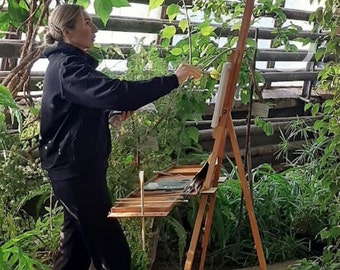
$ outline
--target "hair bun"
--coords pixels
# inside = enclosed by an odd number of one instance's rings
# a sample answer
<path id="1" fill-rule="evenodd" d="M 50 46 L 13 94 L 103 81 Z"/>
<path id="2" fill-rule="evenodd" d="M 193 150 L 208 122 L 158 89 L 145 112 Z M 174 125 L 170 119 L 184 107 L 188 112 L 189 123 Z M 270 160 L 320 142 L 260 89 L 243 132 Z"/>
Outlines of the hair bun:
<path id="1" fill-rule="evenodd" d="M 44 39 L 45 43 L 50 44 L 54 44 L 56 40 L 49 31 L 47 31 L 44 36 Z"/>

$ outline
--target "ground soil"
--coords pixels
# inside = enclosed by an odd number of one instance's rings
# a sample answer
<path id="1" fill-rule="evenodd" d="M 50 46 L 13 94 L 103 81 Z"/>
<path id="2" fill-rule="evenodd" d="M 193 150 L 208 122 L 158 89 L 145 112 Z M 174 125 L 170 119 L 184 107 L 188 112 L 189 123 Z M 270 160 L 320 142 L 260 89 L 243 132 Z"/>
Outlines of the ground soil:
<path id="1" fill-rule="evenodd" d="M 285 261 L 287 262 L 276 263 L 272 265 L 267 265 L 267 270 L 286 270 L 288 266 L 293 264 L 296 262 L 294 261 Z M 233 269 L 236 270 L 257 270 L 261 269 L 257 266 L 258 267 L 253 267 L 238 269 Z"/>
<path id="2" fill-rule="evenodd" d="M 294 261 L 288 261 L 284 262 L 276 263 L 272 265 L 267 265 L 267 270 L 286 270 L 288 266 L 293 264 L 296 262 Z M 153 264 L 152 270 L 181 270 L 178 266 L 174 266 L 166 265 L 155 264 L 154 266 Z M 261 269 L 257 266 L 253 266 L 255 267 L 240 268 L 236 269 L 234 268 L 230 268 L 224 270 L 259 270 Z M 193 266 L 193 270 L 198 269 L 198 265 L 197 268 L 194 268 Z"/>

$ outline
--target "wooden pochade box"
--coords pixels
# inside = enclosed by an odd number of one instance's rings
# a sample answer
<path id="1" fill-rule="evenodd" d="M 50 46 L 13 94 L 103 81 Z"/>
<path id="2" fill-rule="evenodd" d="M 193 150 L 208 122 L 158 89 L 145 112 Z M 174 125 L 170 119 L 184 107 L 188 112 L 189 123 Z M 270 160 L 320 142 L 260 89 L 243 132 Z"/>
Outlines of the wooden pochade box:
<path id="1" fill-rule="evenodd" d="M 183 202 L 188 195 L 183 193 L 184 186 L 191 180 L 202 167 L 201 165 L 186 165 L 184 166 L 175 166 L 158 173 L 144 184 L 143 208 L 142 210 L 141 197 L 141 192 L 140 188 L 133 191 L 124 198 L 117 200 L 110 210 L 108 217 L 116 218 L 131 217 L 156 217 L 167 216 L 173 208 L 178 202 Z"/>

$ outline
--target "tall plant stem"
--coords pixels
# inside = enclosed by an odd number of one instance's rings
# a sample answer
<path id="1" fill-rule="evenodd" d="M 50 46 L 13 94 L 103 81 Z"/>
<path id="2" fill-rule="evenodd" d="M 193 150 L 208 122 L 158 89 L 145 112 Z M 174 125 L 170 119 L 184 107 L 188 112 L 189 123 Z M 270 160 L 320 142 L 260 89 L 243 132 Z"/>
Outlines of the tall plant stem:
<path id="1" fill-rule="evenodd" d="M 188 9 L 186 5 L 185 1 L 182 1 L 185 9 L 185 14 L 187 23 L 188 35 L 188 43 L 189 47 L 188 54 L 189 59 L 188 60 L 189 64 L 192 64 L 192 42 L 191 29 L 190 18 L 188 13 Z"/>

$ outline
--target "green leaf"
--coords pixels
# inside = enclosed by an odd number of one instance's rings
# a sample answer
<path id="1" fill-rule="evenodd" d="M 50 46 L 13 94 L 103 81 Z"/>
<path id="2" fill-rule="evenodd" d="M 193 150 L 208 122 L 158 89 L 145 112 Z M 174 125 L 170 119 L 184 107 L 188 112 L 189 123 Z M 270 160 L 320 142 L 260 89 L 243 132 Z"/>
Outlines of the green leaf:
<path id="1" fill-rule="evenodd" d="M 210 36 L 213 32 L 215 29 L 215 27 L 209 26 L 205 26 L 207 27 L 203 27 L 200 32 L 202 32 L 200 33 L 204 36 Z"/>
<path id="2" fill-rule="evenodd" d="M 9 15 L 8 12 L 1 12 L 0 15 L 0 30 L 3 31 L 8 31 L 10 23 L 11 19 L 12 20 Z M 0 37 L 2 37 L 6 34 L 4 33 L 2 34 L 0 34 Z"/>
<path id="3" fill-rule="evenodd" d="M 104 25 L 106 25 L 107 22 L 110 14 L 112 10 L 112 1 L 110 0 L 95 0 L 94 3 L 94 7 L 96 15 L 101 19 Z"/>
<path id="4" fill-rule="evenodd" d="M 306 103 L 304 107 L 304 111 L 306 112 L 307 111 L 311 108 L 312 104 L 313 103 Z"/>
<path id="5" fill-rule="evenodd" d="M 150 10 L 154 9 L 163 5 L 164 1 L 165 0 L 150 0 L 149 3 L 149 10 Z"/>
<path id="6" fill-rule="evenodd" d="M 318 104 L 314 104 L 311 110 L 312 117 L 313 116 L 315 116 L 319 111 L 319 105 Z"/>
<path id="7" fill-rule="evenodd" d="M 241 25 L 241 21 L 238 21 L 234 23 L 231 28 L 231 31 L 238 30 L 240 29 Z"/>
<path id="8" fill-rule="evenodd" d="M 11 18 L 11 24 L 15 27 L 17 27 L 22 23 L 28 18 L 28 10 L 24 7 L 22 6 L 23 4 L 19 2 L 19 3 L 16 1 L 8 1 L 8 13 Z"/>
<path id="9" fill-rule="evenodd" d="M 330 233 L 334 239 L 339 239 L 340 235 L 340 225 L 336 226 L 330 229 Z"/>
<path id="10" fill-rule="evenodd" d="M 313 125 L 313 128 L 316 130 L 318 130 L 325 126 L 325 122 L 322 120 L 316 120 Z"/>
<path id="11" fill-rule="evenodd" d="M 169 26 L 167 26 L 161 30 L 161 36 L 162 38 L 166 38 L 170 39 L 171 38 L 175 35 L 176 31 L 176 30 L 175 26 L 171 25 Z"/>
<path id="12" fill-rule="evenodd" d="M 270 122 L 266 122 L 263 127 L 263 129 L 266 135 L 268 136 L 273 135 L 274 131 L 273 130 L 272 124 Z"/>
<path id="13" fill-rule="evenodd" d="M 107 22 L 112 10 L 112 7 L 117 7 L 117 8 L 121 7 L 125 7 L 130 6 L 130 5 L 127 0 L 94 0 L 94 6 L 96 15 L 101 19 L 105 26 Z"/>
<path id="14" fill-rule="evenodd" d="M 250 38 L 249 37 L 246 41 L 246 43 L 249 47 L 253 48 L 257 48 L 257 44 L 255 40 Z"/>
<path id="15" fill-rule="evenodd" d="M 325 52 L 325 48 L 319 48 L 315 53 L 315 57 L 316 61 L 319 61 L 321 59 Z"/>
<path id="16" fill-rule="evenodd" d="M 250 95 L 249 91 L 243 89 L 243 90 L 240 91 L 240 95 L 242 104 L 247 104 L 250 100 Z"/>
<path id="17" fill-rule="evenodd" d="M 10 266 L 14 267 L 17 263 L 18 259 L 19 259 L 20 249 L 19 247 L 15 247 L 16 250 L 11 254 L 9 261 L 8 261 Z"/>
<path id="18" fill-rule="evenodd" d="M 170 51 L 171 54 L 176 56 L 181 55 L 183 51 L 182 48 L 174 48 L 171 50 Z"/>
<path id="19" fill-rule="evenodd" d="M 133 161 L 134 157 L 133 155 L 127 155 L 124 160 L 125 165 L 126 164 L 129 164 Z"/>
<path id="20" fill-rule="evenodd" d="M 330 236 L 330 235 L 329 231 L 325 230 L 323 230 L 320 232 L 320 236 L 322 240 L 328 239 Z"/>
<path id="21" fill-rule="evenodd" d="M 79 5 L 85 8 L 85 9 L 89 6 L 90 2 L 90 0 L 77 0 L 77 5 Z"/>
<path id="22" fill-rule="evenodd" d="M 195 127 L 187 127 L 185 131 L 187 136 L 192 139 L 195 143 L 198 143 L 199 133 L 197 128 Z"/>
<path id="23" fill-rule="evenodd" d="M 8 88 L 0 84 L 0 106 L 8 106 L 8 107 L 17 109 L 18 108 Z"/>
<path id="24" fill-rule="evenodd" d="M 202 22 L 197 25 L 197 29 L 201 30 L 202 29 L 207 26 L 211 25 L 211 21 L 210 20 L 206 20 Z"/>
<path id="25" fill-rule="evenodd" d="M 130 6 L 129 2 L 126 0 L 111 0 L 112 6 L 113 7 L 119 8 L 122 7 L 126 7 Z"/>
<path id="26" fill-rule="evenodd" d="M 166 14 L 168 15 L 170 23 L 177 15 L 178 15 L 180 10 L 178 5 L 176 4 L 172 4 L 168 6 L 166 10 Z"/>
<path id="27" fill-rule="evenodd" d="M 238 36 L 234 36 L 234 38 L 233 36 L 229 42 L 229 46 L 232 47 L 235 45 L 238 40 Z"/>
<path id="28" fill-rule="evenodd" d="M 168 48 L 170 45 L 170 39 L 166 38 L 163 38 L 161 41 L 161 46 L 164 48 Z"/>
<path id="29" fill-rule="evenodd" d="M 255 126 L 259 127 L 263 127 L 262 126 L 264 122 L 259 116 L 256 116 L 254 120 Z"/>
<path id="30" fill-rule="evenodd" d="M 322 105 L 322 106 L 324 109 L 329 107 L 333 107 L 335 105 L 335 101 L 331 99 L 327 99 L 329 100 L 324 101 Z"/>
<path id="31" fill-rule="evenodd" d="M 185 32 L 186 29 L 188 24 L 187 25 L 187 20 L 186 19 L 182 19 L 178 24 L 178 27 L 183 31 L 181 32 Z"/>

